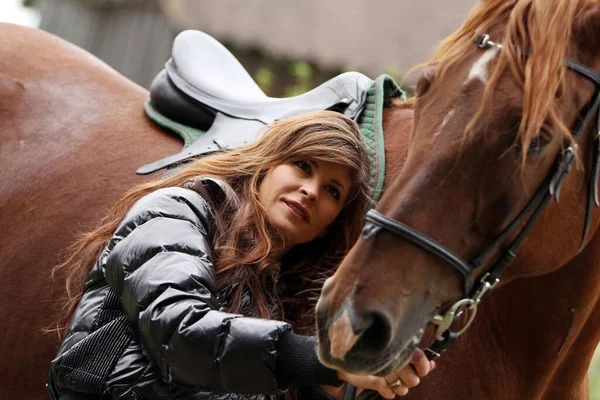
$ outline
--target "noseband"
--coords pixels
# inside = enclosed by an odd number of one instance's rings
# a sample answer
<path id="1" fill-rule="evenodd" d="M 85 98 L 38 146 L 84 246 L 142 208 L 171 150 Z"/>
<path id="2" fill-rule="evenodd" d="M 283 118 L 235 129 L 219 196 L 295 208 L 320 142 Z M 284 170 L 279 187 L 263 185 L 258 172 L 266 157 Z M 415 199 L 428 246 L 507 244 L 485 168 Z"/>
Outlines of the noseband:
<path id="1" fill-rule="evenodd" d="M 434 254 L 454 267 L 463 276 L 464 286 L 464 298 L 453 305 L 442 315 L 436 315 L 431 322 L 436 325 L 436 340 L 429 348 L 425 350 L 429 359 L 435 359 L 447 348 L 451 346 L 473 321 L 479 304 L 499 281 L 499 277 L 504 269 L 516 256 L 517 250 L 553 197 L 558 204 L 561 188 L 568 173 L 570 171 L 578 150 L 578 142 L 600 107 L 600 74 L 591 68 L 571 60 L 566 60 L 564 65 L 595 83 L 596 91 L 588 106 L 587 113 L 574 135 L 571 145 L 559 155 L 548 175 L 530 201 L 511 223 L 489 247 L 468 263 L 439 243 L 420 232 L 375 210 L 369 210 L 366 216 L 367 223 L 362 232 L 362 239 L 367 240 L 382 230 L 387 231 L 411 242 L 425 250 Z M 593 204 L 600 205 L 598 198 L 598 177 L 600 170 L 600 114 L 597 121 L 597 134 L 594 139 L 593 152 L 592 179 L 590 183 L 583 235 L 579 251 L 584 247 L 591 223 Z M 473 271 L 481 265 L 483 261 L 502 245 L 505 241 L 529 217 L 527 222 L 512 242 L 502 249 L 499 255 L 488 269 L 484 272 L 477 288 L 474 291 L 474 282 Z M 492 42 L 487 34 L 477 36 L 476 43 L 482 50 L 491 47 L 502 49 L 502 45 Z M 467 323 L 458 331 L 450 330 L 451 324 L 461 315 L 463 310 L 469 311 Z"/>

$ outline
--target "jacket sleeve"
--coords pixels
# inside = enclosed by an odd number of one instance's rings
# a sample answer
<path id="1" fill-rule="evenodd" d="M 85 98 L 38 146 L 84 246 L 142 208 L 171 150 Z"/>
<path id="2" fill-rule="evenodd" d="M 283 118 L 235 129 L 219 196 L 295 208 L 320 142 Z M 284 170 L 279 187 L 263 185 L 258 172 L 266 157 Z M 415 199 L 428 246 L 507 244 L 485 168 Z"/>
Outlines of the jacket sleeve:
<path id="1" fill-rule="evenodd" d="M 275 376 L 277 342 L 284 332 L 291 330 L 290 324 L 282 322 L 244 317 L 220 311 L 216 295 L 216 279 L 211 257 L 208 227 L 212 219 L 212 212 L 207 202 L 196 191 L 180 188 L 165 188 L 146 196 L 134 205 L 120 225 L 101 259 L 106 280 L 119 297 L 127 317 L 139 330 L 144 351 L 149 358 L 160 370 L 164 381 L 225 393 L 275 393 L 279 391 Z"/>

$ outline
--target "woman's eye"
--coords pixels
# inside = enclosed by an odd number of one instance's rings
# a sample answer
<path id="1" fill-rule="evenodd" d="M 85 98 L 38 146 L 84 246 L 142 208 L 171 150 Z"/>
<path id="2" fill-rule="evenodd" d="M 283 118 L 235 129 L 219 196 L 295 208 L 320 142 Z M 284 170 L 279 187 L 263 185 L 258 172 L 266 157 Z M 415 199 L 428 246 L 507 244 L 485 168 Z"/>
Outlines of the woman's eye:
<path id="1" fill-rule="evenodd" d="M 334 199 L 339 200 L 341 196 L 340 192 L 336 187 L 332 186 L 327 186 L 327 191 L 331 194 Z"/>
<path id="2" fill-rule="evenodd" d="M 312 171 L 309 163 L 304 161 L 296 161 L 294 164 L 304 171 L 308 174 L 310 175 Z"/>

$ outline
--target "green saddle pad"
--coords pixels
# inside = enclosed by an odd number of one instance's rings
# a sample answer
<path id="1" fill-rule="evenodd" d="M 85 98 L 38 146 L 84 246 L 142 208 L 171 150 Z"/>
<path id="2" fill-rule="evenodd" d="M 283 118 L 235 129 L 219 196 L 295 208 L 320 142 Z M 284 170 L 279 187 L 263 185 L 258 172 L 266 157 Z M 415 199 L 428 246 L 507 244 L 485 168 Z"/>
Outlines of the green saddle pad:
<path id="1" fill-rule="evenodd" d="M 369 194 L 375 203 L 379 200 L 385 174 L 385 161 L 384 140 L 382 124 L 383 120 L 383 110 L 393 97 L 404 101 L 406 97 L 404 92 L 389 75 L 381 75 L 374 82 L 367 92 L 365 107 L 360 116 L 358 122 L 367 151 L 370 163 Z M 149 118 L 160 126 L 175 133 L 184 140 L 184 149 L 205 133 L 202 131 L 169 119 L 153 108 L 150 99 L 145 104 L 145 111 Z"/>
<path id="2" fill-rule="evenodd" d="M 365 107 L 359 118 L 358 122 L 370 161 L 370 177 L 369 181 L 370 191 L 370 195 L 375 203 L 380 199 L 385 174 L 385 146 L 383 132 L 383 111 L 386 105 L 390 103 L 390 99 L 397 98 L 403 101 L 406 100 L 406 94 L 396 83 L 393 78 L 387 75 L 381 75 L 374 82 L 368 91 Z"/>

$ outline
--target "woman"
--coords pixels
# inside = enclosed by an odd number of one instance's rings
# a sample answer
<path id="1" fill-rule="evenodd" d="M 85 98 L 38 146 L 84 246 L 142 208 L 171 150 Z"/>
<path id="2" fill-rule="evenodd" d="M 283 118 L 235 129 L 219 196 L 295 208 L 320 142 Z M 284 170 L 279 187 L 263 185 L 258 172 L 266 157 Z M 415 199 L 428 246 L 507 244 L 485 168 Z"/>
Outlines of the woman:
<path id="1" fill-rule="evenodd" d="M 380 392 L 386 399 L 405 392 L 419 380 L 410 366 L 386 378 L 349 375 L 326 368 L 317 360 L 312 332 L 314 304 L 320 285 L 358 237 L 367 200 L 365 193 L 367 160 L 356 124 L 341 114 L 323 111 L 275 122 L 256 143 L 244 148 L 199 159 L 184 170 L 167 179 L 138 186 L 126 194 L 99 228 L 79 240 L 71 257 L 58 268 L 69 268 L 69 293 L 83 285 L 83 292 L 71 299 L 65 317 L 70 320 L 57 356 L 53 361 L 48 386 L 53 397 L 63 399 L 89 398 L 152 399 L 262 398 L 283 393 L 287 397 L 317 398 L 324 393 L 314 389 L 322 385 L 339 386 L 343 381 Z M 418 353 L 414 363 L 419 375 L 426 375 L 432 366 Z"/>

